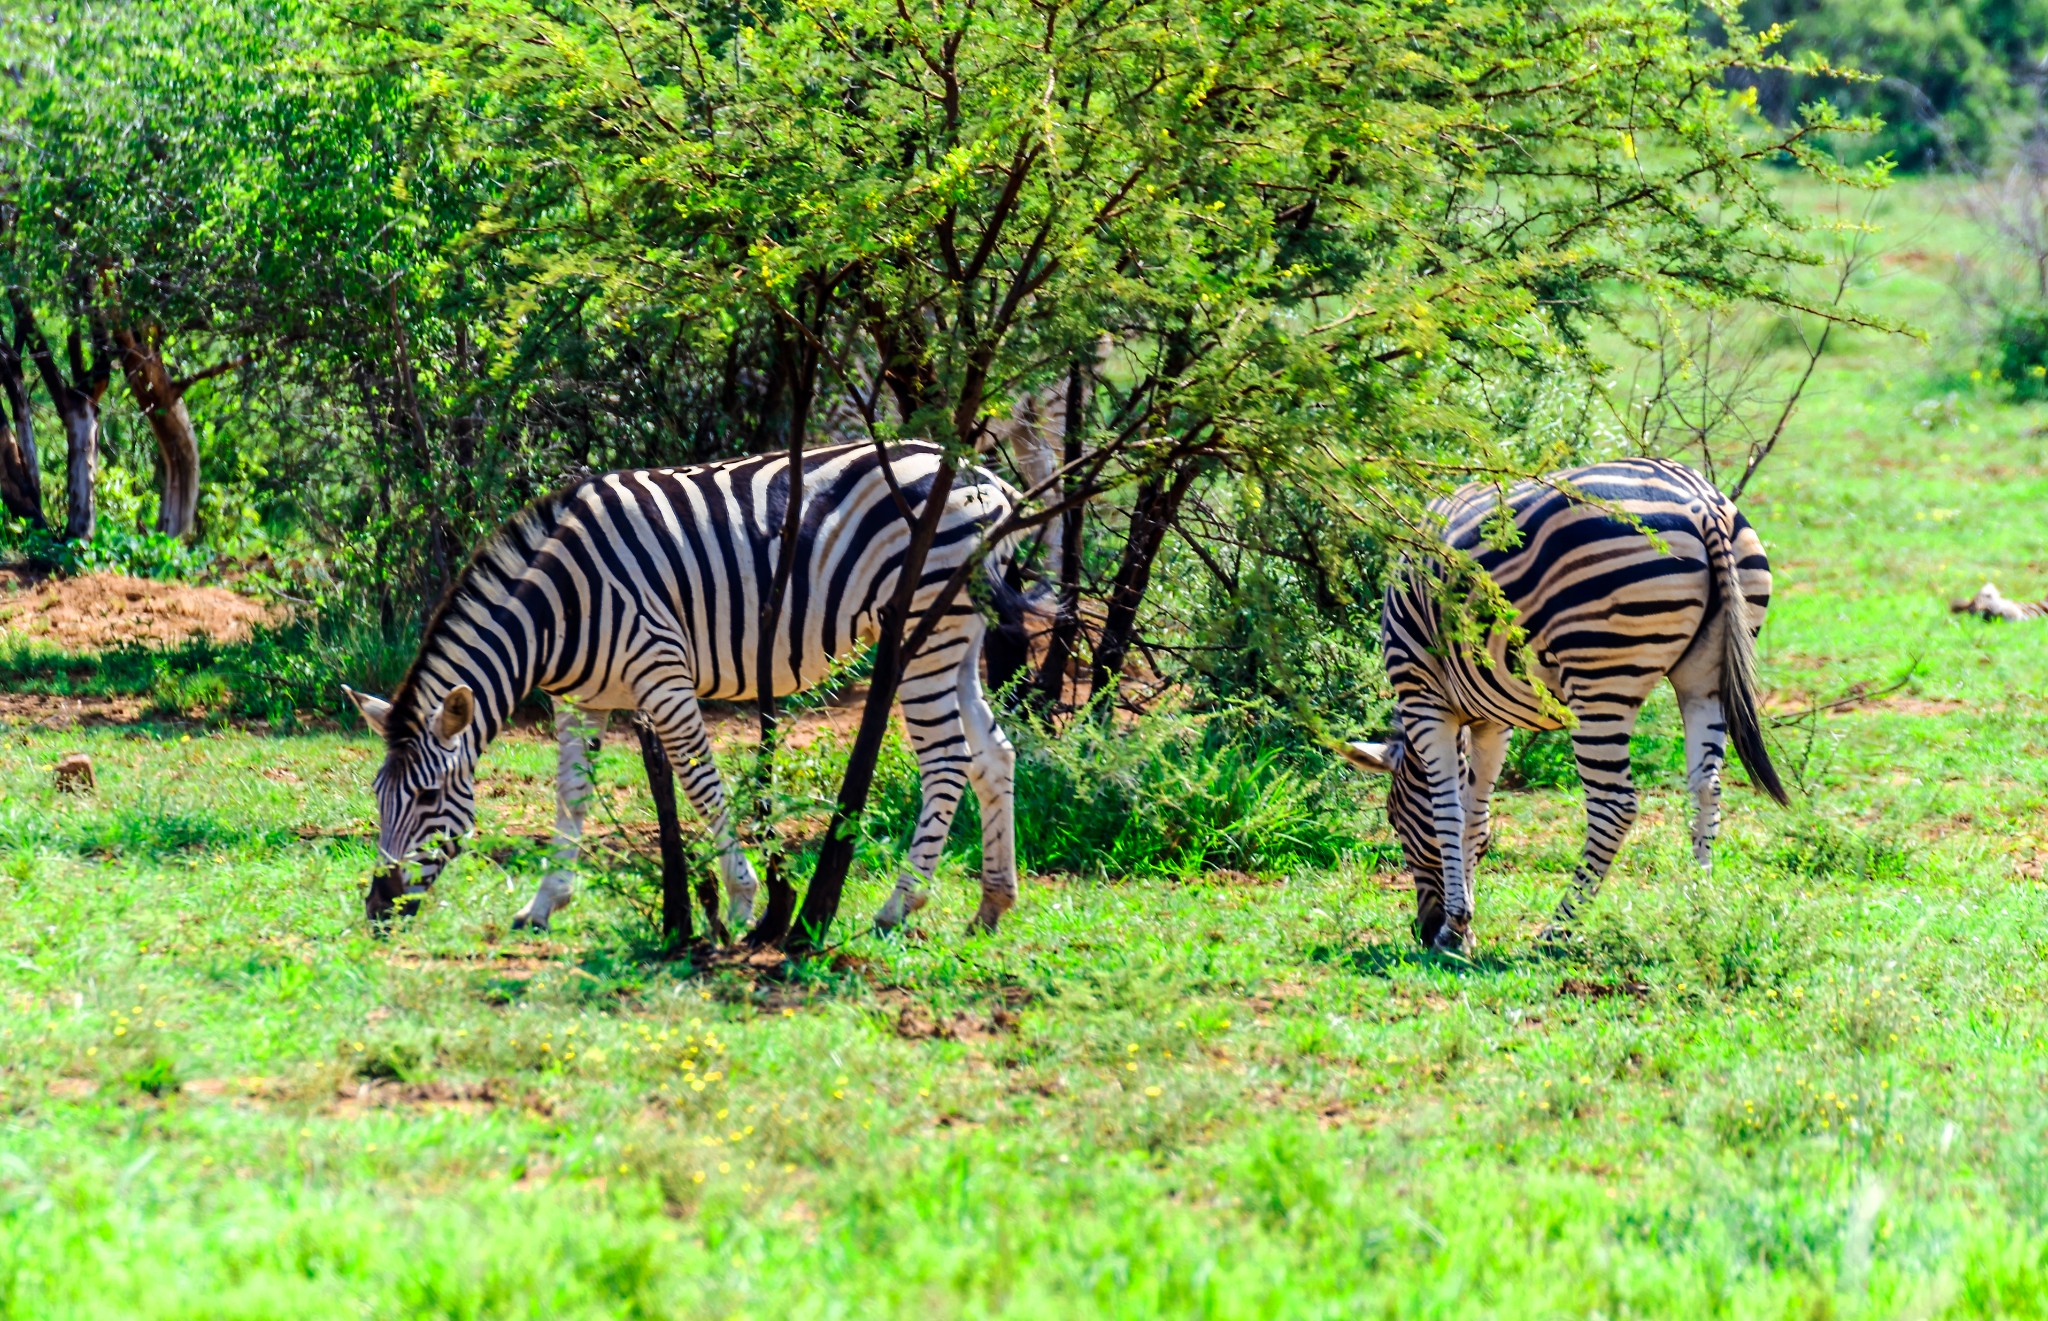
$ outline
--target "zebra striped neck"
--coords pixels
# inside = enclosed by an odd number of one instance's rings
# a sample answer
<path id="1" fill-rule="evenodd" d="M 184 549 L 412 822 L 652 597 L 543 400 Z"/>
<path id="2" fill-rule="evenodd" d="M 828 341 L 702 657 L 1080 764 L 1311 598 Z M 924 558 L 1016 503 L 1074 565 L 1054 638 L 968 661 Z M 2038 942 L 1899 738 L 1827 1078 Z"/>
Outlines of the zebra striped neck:
<path id="1" fill-rule="evenodd" d="M 480 547 L 429 618 L 417 657 L 393 699 L 386 740 L 393 746 L 419 736 L 452 689 L 467 685 L 476 699 L 476 717 L 463 743 L 473 758 L 501 730 L 519 701 L 537 684 L 542 638 L 515 622 L 504 608 L 525 583 L 538 551 L 551 539 L 571 490 L 544 497 L 518 514 Z"/>

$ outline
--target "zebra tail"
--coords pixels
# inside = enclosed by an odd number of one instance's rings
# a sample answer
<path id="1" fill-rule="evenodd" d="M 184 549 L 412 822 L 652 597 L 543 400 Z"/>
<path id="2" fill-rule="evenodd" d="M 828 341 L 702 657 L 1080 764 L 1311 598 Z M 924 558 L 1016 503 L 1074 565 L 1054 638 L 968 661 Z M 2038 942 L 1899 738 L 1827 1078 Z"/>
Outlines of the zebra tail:
<path id="1" fill-rule="evenodd" d="M 983 568 L 991 605 L 997 617 L 997 632 L 1006 641 L 1019 648 L 1027 646 L 1034 624 L 1041 627 L 1050 623 L 1057 614 L 1057 594 L 1049 585 L 1040 582 L 1021 588 L 1010 583 L 1007 571 L 1009 557 L 1000 550 L 985 558 Z"/>
<path id="2" fill-rule="evenodd" d="M 1789 805 L 1789 799 L 1763 741 L 1760 696 L 1750 616 L 1735 557 L 1732 535 L 1714 507 L 1708 506 L 1704 521 L 1710 565 L 1723 600 L 1724 625 L 1721 694 L 1730 743 L 1754 782 L 1781 805 Z"/>

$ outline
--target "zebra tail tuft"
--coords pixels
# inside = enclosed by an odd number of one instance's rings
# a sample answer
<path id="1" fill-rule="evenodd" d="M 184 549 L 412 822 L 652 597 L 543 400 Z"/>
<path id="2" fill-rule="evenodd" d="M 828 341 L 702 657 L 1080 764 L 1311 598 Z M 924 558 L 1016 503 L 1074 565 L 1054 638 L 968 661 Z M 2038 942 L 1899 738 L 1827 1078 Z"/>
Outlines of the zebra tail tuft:
<path id="1" fill-rule="evenodd" d="M 1763 739 L 1759 685 L 1748 603 L 1742 587 L 1729 524 L 1724 525 L 1718 511 L 1710 506 L 1704 518 L 1711 568 L 1723 600 L 1724 619 L 1721 694 L 1730 743 L 1755 784 L 1781 805 L 1789 805 L 1790 799 L 1769 756 Z"/>

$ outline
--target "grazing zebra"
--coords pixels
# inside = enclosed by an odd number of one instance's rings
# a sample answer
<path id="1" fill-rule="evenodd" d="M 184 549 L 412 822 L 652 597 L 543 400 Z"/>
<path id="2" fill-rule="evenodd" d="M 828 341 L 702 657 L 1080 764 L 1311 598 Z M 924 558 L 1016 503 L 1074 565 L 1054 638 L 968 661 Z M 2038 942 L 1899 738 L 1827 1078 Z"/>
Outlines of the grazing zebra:
<path id="1" fill-rule="evenodd" d="M 787 504 L 788 457 L 774 454 L 690 468 L 623 471 L 587 479 L 520 512 L 479 550 L 430 620 L 415 663 L 380 717 L 388 752 L 374 782 L 380 816 L 379 855 L 386 867 L 419 866 L 405 894 L 421 893 L 475 822 L 473 772 L 479 756 L 521 696 L 536 688 L 594 711 L 637 707 L 651 722 L 691 802 L 711 828 L 735 930 L 750 922 L 758 882 L 739 845 L 698 705 L 700 698 L 747 699 L 756 695 L 760 606 L 774 571 Z M 939 447 L 917 441 L 881 451 L 869 443 L 832 446 L 805 454 L 803 511 L 784 608 L 773 639 L 770 683 L 775 694 L 794 693 L 825 679 L 834 660 L 873 640 L 939 461 Z M 990 930 L 1015 902 L 1014 753 L 983 696 L 978 663 L 987 626 L 969 600 L 949 604 L 930 640 L 905 665 L 898 694 L 905 727 L 919 764 L 924 798 L 904 872 L 875 920 L 888 928 L 920 907 L 963 789 L 971 784 L 980 802 L 983 834 L 982 895 L 975 925 Z M 1020 626 L 1029 602 L 1002 581 L 1017 540 L 984 550 L 984 534 L 1014 508 L 1019 494 L 982 468 L 959 471 L 912 602 L 913 627 L 961 561 L 981 550 L 983 575 L 1006 627 Z M 368 905 L 372 919 L 387 915 L 396 896 L 374 885 Z"/>
<path id="2" fill-rule="evenodd" d="M 1952 613 L 1968 613 L 1982 618 L 2018 621 L 2048 617 L 2048 602 L 2017 602 L 2005 598 L 1996 586 L 1987 581 L 1973 597 L 1965 601 L 1953 601 L 1950 606 Z"/>
<path id="3" fill-rule="evenodd" d="M 1769 603 L 1770 567 L 1757 536 L 1731 502 L 1692 470 L 1660 460 L 1627 458 L 1518 483 L 1505 493 L 1517 535 L 1512 546 L 1497 549 L 1491 539 L 1501 514 L 1497 488 L 1476 483 L 1431 506 L 1444 520 L 1443 542 L 1470 555 L 1498 587 L 1526 639 L 1531 674 L 1574 716 L 1573 745 L 1587 798 L 1588 828 L 1581 863 L 1544 939 L 1560 937 L 1599 887 L 1638 811 L 1629 768 L 1629 742 L 1641 706 L 1660 678 L 1669 678 L 1679 699 L 1685 733 L 1695 861 L 1707 868 L 1720 814 L 1720 773 L 1728 740 L 1758 784 L 1782 804 L 1787 800 L 1762 741 L 1752 642 Z M 1389 814 L 1415 878 L 1419 935 L 1435 949 L 1456 950 L 1465 943 L 1473 910 L 1472 870 L 1490 842 L 1489 799 L 1513 729 L 1557 729 L 1565 724 L 1516 670 L 1503 629 L 1488 630 L 1482 655 L 1449 635 L 1435 586 L 1448 578 L 1444 563 L 1409 564 L 1387 590 L 1382 623 L 1383 656 L 1396 693 L 1397 733 L 1388 744 L 1350 744 L 1346 753 L 1358 766 L 1392 775 Z"/>
<path id="4" fill-rule="evenodd" d="M 552 915 L 566 909 L 574 899 L 574 869 L 579 858 L 581 837 L 594 791 L 593 759 L 601 743 L 608 712 L 590 712 L 571 702 L 559 701 L 555 708 L 555 727 L 558 746 L 555 829 L 550 850 L 551 863 L 531 901 L 514 916 L 512 929 L 549 930 Z M 342 686 L 374 732 L 384 736 L 391 704 L 381 698 Z M 437 854 L 423 862 L 422 886 L 429 885 L 448 859 Z"/>

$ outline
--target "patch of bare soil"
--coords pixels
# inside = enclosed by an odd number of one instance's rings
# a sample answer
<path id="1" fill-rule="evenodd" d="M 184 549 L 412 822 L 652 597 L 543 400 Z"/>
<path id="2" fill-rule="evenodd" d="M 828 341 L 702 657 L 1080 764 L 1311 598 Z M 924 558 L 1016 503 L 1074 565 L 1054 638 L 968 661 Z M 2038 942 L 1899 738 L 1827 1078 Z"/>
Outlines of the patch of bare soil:
<path id="1" fill-rule="evenodd" d="M 129 725 L 139 721 L 147 700 L 140 696 L 102 697 L 80 697 L 25 693 L 0 693 L 0 724 L 18 726 L 33 725 L 51 729 L 63 729 L 95 725 Z"/>
<path id="2" fill-rule="evenodd" d="M 223 642 L 242 641 L 257 625 L 281 623 L 285 612 L 221 587 L 202 587 L 105 574 L 39 579 L 18 570 L 0 571 L 0 633 L 48 643 L 68 651 L 91 652 L 129 643 L 167 645 L 202 637 Z"/>
<path id="3" fill-rule="evenodd" d="M 388 1080 L 362 1080 L 340 1088 L 329 1110 L 334 1113 L 358 1113 L 371 1110 L 402 1108 L 424 1108 L 479 1112 L 510 1103 L 503 1090 L 489 1081 L 473 1084 L 459 1084 L 436 1081 L 407 1083 Z"/>
<path id="4" fill-rule="evenodd" d="M 1577 978 L 1567 978 L 1561 984 L 1557 993 L 1559 997 L 1571 996 L 1592 1000 L 1623 997 L 1639 999 L 1648 998 L 1651 989 L 1646 983 L 1630 980 L 1608 982 Z"/>
<path id="5" fill-rule="evenodd" d="M 885 1005 L 897 1008 L 894 1030 L 897 1036 L 906 1040 L 937 1040 L 960 1041 L 986 1040 L 1016 1033 L 1020 1024 L 1018 1010 L 1032 998 L 1027 988 L 1011 986 L 1002 988 L 1001 1003 L 987 1012 L 962 1012 L 941 1018 L 902 988 L 883 988 L 876 997 Z"/>
<path id="6" fill-rule="evenodd" d="M 1927 698 L 1900 692 L 1873 691 L 1877 684 L 1866 681 L 1852 684 L 1838 696 L 1823 700 L 1801 689 L 1775 690 L 1767 695 L 1762 703 L 1765 713 L 1783 719 L 1803 717 L 1817 712 L 1832 715 L 1871 711 L 1883 711 L 1919 717 L 1941 716 L 1963 709 L 1964 703 L 1956 700 Z"/>
<path id="7" fill-rule="evenodd" d="M 275 1080 L 258 1076 L 230 1078 L 197 1078 L 184 1081 L 179 1088 L 182 1095 L 207 1098 L 233 1098 L 278 1099 L 283 1093 L 283 1089 Z"/>

